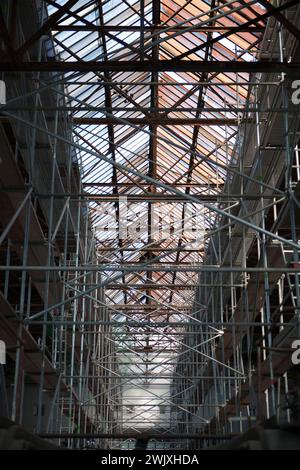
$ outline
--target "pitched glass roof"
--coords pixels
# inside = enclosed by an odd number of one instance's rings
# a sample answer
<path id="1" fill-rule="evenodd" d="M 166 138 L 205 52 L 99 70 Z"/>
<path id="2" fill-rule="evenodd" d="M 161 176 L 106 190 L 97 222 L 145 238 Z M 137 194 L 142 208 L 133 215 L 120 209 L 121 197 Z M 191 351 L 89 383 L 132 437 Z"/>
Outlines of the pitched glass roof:
<path id="1" fill-rule="evenodd" d="M 99 262 L 119 266 L 123 263 L 139 264 L 159 255 L 164 255 L 160 262 L 162 266 L 168 264 L 171 268 L 168 272 L 160 270 L 131 272 L 119 279 L 120 289 L 106 289 L 107 300 L 116 310 L 116 318 L 128 318 L 131 305 L 130 319 L 161 321 L 187 321 L 190 315 L 181 308 L 193 306 L 193 288 L 177 289 L 178 285 L 196 285 L 197 278 L 194 272 L 172 272 L 172 264 L 197 263 L 202 261 L 207 239 L 204 235 L 216 222 L 216 215 L 203 205 L 184 200 L 186 194 L 200 197 L 217 195 L 222 192 L 227 174 L 226 167 L 231 160 L 237 136 L 237 126 L 247 101 L 249 73 L 230 73 L 152 72 L 150 62 L 148 71 L 125 72 L 66 74 L 68 99 L 73 109 L 74 137 L 87 151 L 81 151 L 82 177 L 85 192 L 91 197 L 90 210 L 99 252 Z M 127 61 L 168 60 L 255 61 L 265 24 L 259 18 L 265 11 L 259 2 L 248 0 L 235 1 L 167 0 L 108 0 L 98 1 L 80 0 L 63 16 L 53 32 L 53 40 L 61 60 L 94 60 Z M 141 228 L 137 239 L 120 239 L 117 229 L 120 216 L 119 196 L 128 196 L 128 226 L 134 226 L 138 220 L 148 223 L 151 210 L 156 232 L 150 236 L 148 228 Z M 167 348 L 162 334 L 153 334 L 146 347 L 164 351 L 180 349 L 171 330 Z M 121 341 L 131 351 L 142 349 L 144 339 L 142 334 L 128 337 Z M 168 190 L 145 181 L 142 175 L 147 175 L 180 191 L 183 197 L 176 200 Z M 163 220 L 169 220 L 172 213 L 171 233 L 164 237 L 158 232 Z M 152 284 L 168 285 L 165 289 L 127 289 L 129 285 Z M 49 16 L 65 4 L 66 0 L 48 1 Z M 138 172 L 141 176 L 134 175 L 113 166 L 114 161 Z M 189 232 L 182 232 L 181 220 L 192 221 Z M 197 239 L 196 249 L 184 251 L 184 245 Z M 145 304 L 151 307 L 140 312 L 137 307 Z M 98 150 L 100 158 L 90 154 L 89 150 Z M 110 158 L 112 163 L 101 160 L 101 154 Z M 111 277 L 111 272 L 104 269 L 103 276 Z M 119 305 L 127 305 L 120 314 Z M 125 332 L 133 334 L 133 329 L 127 328 Z M 197 120 L 203 120 L 200 126 Z"/>

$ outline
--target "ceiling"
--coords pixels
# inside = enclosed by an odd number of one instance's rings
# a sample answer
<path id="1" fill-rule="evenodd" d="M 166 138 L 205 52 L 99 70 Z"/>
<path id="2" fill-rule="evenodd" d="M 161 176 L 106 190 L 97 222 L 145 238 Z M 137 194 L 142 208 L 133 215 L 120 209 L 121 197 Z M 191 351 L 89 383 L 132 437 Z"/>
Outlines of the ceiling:
<path id="1" fill-rule="evenodd" d="M 226 210 L 226 203 L 218 201 L 217 195 L 222 193 L 227 175 L 226 168 L 231 161 L 248 95 L 249 73 L 155 71 L 150 64 L 158 60 L 182 61 L 255 61 L 265 24 L 260 18 L 266 11 L 260 2 L 249 1 L 151 0 L 117 0 L 97 1 L 81 0 L 74 3 L 53 28 L 53 40 L 61 61 L 129 61 L 136 66 L 136 71 L 70 73 L 66 74 L 66 101 L 72 107 L 73 137 L 83 148 L 79 155 L 84 191 L 89 200 L 90 214 L 98 250 L 98 260 L 105 280 L 110 280 L 112 268 L 122 275 L 118 281 L 106 287 L 106 300 L 115 319 L 143 322 L 169 323 L 167 327 L 152 329 L 123 326 L 115 332 L 122 356 L 127 355 L 131 364 L 121 370 L 144 374 L 148 386 L 155 368 L 166 363 L 158 373 L 172 371 L 167 363 L 182 347 L 179 334 L 184 328 L 172 328 L 172 322 L 186 323 L 191 317 L 197 274 L 191 270 L 176 270 L 177 266 L 189 268 L 203 261 L 210 230 L 217 224 L 216 215 L 202 201 L 209 201 Z M 47 2 L 49 16 L 69 2 L 59 0 Z M 139 71 L 139 61 L 149 61 L 149 71 Z M 158 416 L 144 411 L 144 418 L 156 421 Z M 138 385 L 146 386 L 142 378 Z"/>

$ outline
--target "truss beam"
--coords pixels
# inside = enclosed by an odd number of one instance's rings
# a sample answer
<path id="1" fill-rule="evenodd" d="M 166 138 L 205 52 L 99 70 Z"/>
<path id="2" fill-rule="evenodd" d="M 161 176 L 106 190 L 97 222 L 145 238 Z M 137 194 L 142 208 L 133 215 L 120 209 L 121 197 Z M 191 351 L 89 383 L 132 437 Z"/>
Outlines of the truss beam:
<path id="1" fill-rule="evenodd" d="M 84 73 L 91 72 L 141 72 L 183 72 L 201 73 L 204 72 L 211 73 L 213 72 L 222 73 L 226 72 L 231 73 L 288 73 L 299 74 L 300 67 L 300 63 L 296 62 L 260 61 L 255 62 L 235 61 L 200 61 L 185 60 L 179 61 L 175 59 L 173 60 L 161 60 L 155 61 L 151 60 L 143 61 L 112 61 L 69 61 L 65 62 L 52 60 L 47 62 L 40 61 L 22 62 L 8 63 L 10 62 L 0 62 L 0 72 L 80 72 Z"/>

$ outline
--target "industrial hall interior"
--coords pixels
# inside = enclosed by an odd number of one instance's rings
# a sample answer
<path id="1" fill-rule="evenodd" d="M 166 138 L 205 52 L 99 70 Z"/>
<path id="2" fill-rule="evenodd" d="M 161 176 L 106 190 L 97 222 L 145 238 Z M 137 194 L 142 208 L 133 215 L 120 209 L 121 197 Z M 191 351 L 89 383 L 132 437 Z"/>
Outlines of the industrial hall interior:
<path id="1" fill-rule="evenodd" d="M 0 0 L 0 450 L 156 450 L 163 451 L 300 449 L 300 1 L 292 0 Z"/>

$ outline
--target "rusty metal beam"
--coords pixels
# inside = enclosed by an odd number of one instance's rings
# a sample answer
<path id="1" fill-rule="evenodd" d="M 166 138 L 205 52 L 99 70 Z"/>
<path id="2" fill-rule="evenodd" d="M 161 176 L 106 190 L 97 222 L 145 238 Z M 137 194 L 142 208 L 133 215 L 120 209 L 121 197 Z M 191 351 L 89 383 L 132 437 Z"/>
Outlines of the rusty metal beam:
<path id="1" fill-rule="evenodd" d="M 173 252 L 175 247 L 171 248 L 164 248 L 150 247 L 146 247 L 148 248 L 143 248 L 139 249 L 139 252 L 145 252 L 149 251 L 158 252 Z M 103 252 L 115 251 L 115 246 L 110 246 L 112 247 L 99 247 L 97 251 L 100 253 Z M 180 251 L 193 253 L 194 252 L 202 252 L 205 250 L 203 249 L 194 249 L 182 248 Z M 137 252 L 136 248 L 128 248 L 124 247 L 123 250 L 126 252 Z"/>
<path id="2" fill-rule="evenodd" d="M 95 25 L 89 24 L 91 25 L 55 25 L 54 31 L 60 32 L 69 31 L 79 32 L 96 31 L 103 31 L 104 33 L 111 32 L 140 32 L 142 28 L 146 32 L 157 32 L 157 35 L 160 30 L 164 31 L 166 29 L 166 25 L 148 25 L 141 28 L 141 26 L 125 25 L 105 25 L 101 26 Z M 235 27 L 217 26 L 204 26 L 200 27 L 196 26 L 195 27 L 189 26 L 189 31 L 194 32 L 212 32 L 231 31 Z M 250 27 L 245 27 L 241 26 L 241 32 L 247 32 L 252 33 L 263 32 L 265 28 L 256 26 Z M 184 32 L 186 31 L 187 27 L 183 25 L 172 25 L 167 27 L 169 32 L 183 31 Z"/>
<path id="3" fill-rule="evenodd" d="M 161 434 L 157 433 L 149 433 L 133 432 L 129 433 L 126 432 L 122 433 L 98 433 L 94 434 L 74 433 L 47 433 L 39 434 L 39 437 L 43 438 L 52 439 L 64 438 L 65 439 L 109 439 L 107 438 L 116 439 L 127 439 L 131 438 L 146 439 L 157 439 L 170 440 L 188 439 L 205 440 L 212 439 L 227 440 L 237 436 L 239 434 L 220 434 L 222 435 L 214 434 L 193 434 L 189 433 L 183 434 L 169 434 L 165 433 Z"/>
<path id="4" fill-rule="evenodd" d="M 157 126 L 180 125 L 205 126 L 206 125 L 231 125 L 235 126 L 239 125 L 240 121 L 234 118 L 169 118 L 164 116 L 160 117 L 151 116 L 144 118 L 123 118 L 126 123 L 120 122 L 118 118 L 87 118 L 85 117 L 73 118 L 73 123 L 81 125 L 125 125 L 129 124 L 145 126 Z M 247 119 L 247 122 L 254 122 L 253 120 Z M 153 129 L 151 134 L 155 134 L 154 129 Z"/>
<path id="5" fill-rule="evenodd" d="M 106 71 L 113 72 L 144 72 L 150 71 L 162 72 L 166 71 L 183 72 L 199 73 L 203 72 L 234 73 L 242 72 L 247 73 L 294 73 L 299 74 L 300 68 L 300 62 L 260 61 L 255 62 L 235 61 L 209 61 L 177 60 L 161 60 L 155 61 L 151 60 L 143 61 L 117 61 L 113 60 L 109 61 L 69 61 L 65 62 L 53 60 L 47 61 L 16 62 L 16 63 L 0 62 L 0 72 L 51 72 L 80 72 L 84 73 L 89 72 L 102 72 Z"/>
<path id="6" fill-rule="evenodd" d="M 203 183 L 197 183 L 195 182 L 191 183 L 177 182 L 175 183 L 168 183 L 169 186 L 174 187 L 172 186 L 179 187 L 184 187 L 189 186 L 187 187 L 208 188 L 206 189 L 219 188 L 223 186 L 224 185 L 220 185 L 208 183 L 207 184 Z M 119 187 L 134 187 L 138 186 L 136 185 L 149 187 L 149 183 L 141 182 L 135 182 L 137 183 L 129 182 L 119 182 L 115 184 Z M 115 186 L 111 183 L 94 182 L 88 183 L 90 182 L 81 183 L 83 187 L 105 187 L 103 188 Z"/>
<path id="7" fill-rule="evenodd" d="M 105 289 L 110 290 L 127 290 L 131 289 L 140 290 L 145 290 L 149 288 L 152 290 L 167 290 L 171 289 L 182 290 L 189 290 L 194 289 L 198 286 L 195 284 L 141 284 L 128 284 L 127 282 L 127 285 L 115 284 L 110 285 Z"/>
<path id="8" fill-rule="evenodd" d="M 41 198 L 46 199 L 50 197 L 50 196 L 56 199 L 64 199 L 68 197 L 73 200 L 78 199 L 111 202 L 118 202 L 120 196 L 127 196 L 127 202 L 170 202 L 168 203 L 177 202 L 182 202 L 189 203 L 189 200 L 183 192 L 182 195 L 175 194 L 155 193 L 127 194 L 124 192 L 117 194 L 103 194 L 75 193 L 68 193 L 64 194 L 56 193 L 36 193 L 35 195 Z M 273 195 L 269 194 L 261 196 L 253 194 L 251 194 L 244 196 L 240 193 L 227 194 L 221 193 L 219 194 L 193 194 L 193 204 L 196 198 L 198 203 L 209 202 L 230 202 L 233 200 L 240 199 L 242 196 L 244 200 L 259 200 L 263 197 L 265 199 L 274 199 Z"/>

